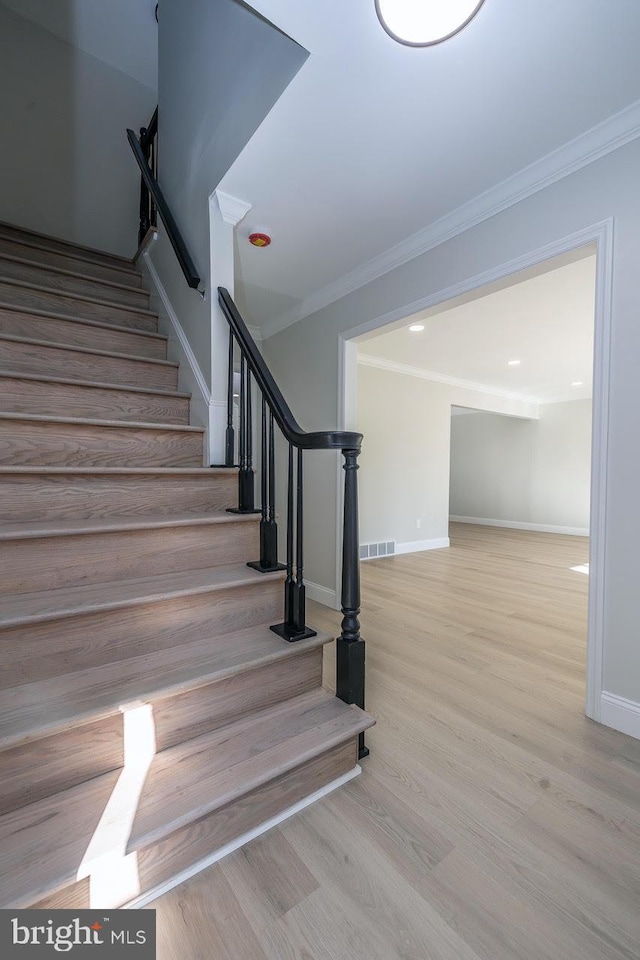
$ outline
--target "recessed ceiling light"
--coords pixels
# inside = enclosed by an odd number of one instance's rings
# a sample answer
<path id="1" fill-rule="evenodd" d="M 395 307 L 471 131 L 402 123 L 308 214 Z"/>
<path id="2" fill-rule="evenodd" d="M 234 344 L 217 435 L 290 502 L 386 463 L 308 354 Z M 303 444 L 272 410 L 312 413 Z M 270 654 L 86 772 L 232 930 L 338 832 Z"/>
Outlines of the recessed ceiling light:
<path id="1" fill-rule="evenodd" d="M 513 366 L 515 366 L 520 365 L 521 361 L 520 359 L 512 359 L 508 361 L 508 365 Z"/>
<path id="2" fill-rule="evenodd" d="M 376 11 L 383 27 L 391 37 L 401 43 L 411 46 L 426 46 L 438 43 L 449 38 L 458 32 L 471 21 L 481 6 L 484 0 L 431 0 L 419 2 L 415 0 L 375 0 Z"/>
<path id="3" fill-rule="evenodd" d="M 583 381 L 574 381 L 576 382 L 572 382 L 571 386 L 574 387 L 578 387 L 583 385 Z"/>
<path id="4" fill-rule="evenodd" d="M 422 332 L 424 329 L 424 325 L 419 323 L 417 323 L 409 326 L 409 328 L 408 328 L 410 332 Z"/>

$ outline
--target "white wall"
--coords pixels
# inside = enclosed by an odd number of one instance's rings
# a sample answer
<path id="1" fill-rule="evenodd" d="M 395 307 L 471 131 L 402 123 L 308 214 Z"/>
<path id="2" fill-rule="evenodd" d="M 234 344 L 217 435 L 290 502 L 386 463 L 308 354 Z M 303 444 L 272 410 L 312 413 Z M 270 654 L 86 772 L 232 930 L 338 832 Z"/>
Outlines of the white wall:
<path id="1" fill-rule="evenodd" d="M 451 418 L 451 437 L 450 513 L 454 517 L 494 520 L 561 528 L 567 532 L 588 532 L 590 503 L 591 449 L 591 400 L 579 400 L 541 405 L 539 419 L 535 421 L 518 420 L 490 413 L 476 412 Z"/>
<path id="2" fill-rule="evenodd" d="M 403 552 L 447 544 L 449 520 L 449 475 L 451 408 L 452 403 L 505 412 L 538 415 L 531 405 L 456 387 L 369 365 L 361 362 L 358 367 L 357 428 L 365 436 L 360 463 L 360 538 L 362 543 L 395 540 Z"/>
<path id="3" fill-rule="evenodd" d="M 133 256 L 137 246 L 139 187 L 137 168 L 126 139 L 125 127 L 139 128 L 148 121 L 157 101 L 155 92 L 120 71 L 79 50 L 0 4 L 0 195 L 0 220 L 126 256 Z"/>
<path id="4" fill-rule="evenodd" d="M 478 276 L 608 218 L 614 218 L 610 417 L 605 549 L 606 589 L 603 629 L 605 642 L 603 666 L 605 690 L 640 703 L 640 592 L 637 587 L 637 559 L 640 540 L 640 501 L 636 493 L 640 468 L 640 433 L 637 429 L 637 372 L 640 353 L 640 273 L 637 254 L 640 249 L 640 192 L 636 184 L 640 167 L 640 140 L 636 139 L 470 228 L 265 341 L 264 352 L 299 421 L 306 429 L 332 429 L 338 421 L 338 358 L 340 334 L 398 311 L 425 300 L 448 299 L 450 289 L 461 283 L 471 285 Z M 336 462 L 330 460 L 313 481 L 313 496 L 306 501 L 314 516 L 309 521 L 315 533 L 312 579 L 335 589 L 335 525 L 326 519 L 336 515 Z"/>
<path id="5" fill-rule="evenodd" d="M 163 0 L 159 28 L 158 74 L 159 80 L 159 180 L 208 295 L 206 302 L 187 287 L 161 223 L 151 258 L 208 385 L 212 387 L 211 329 L 216 313 L 216 278 L 210 276 L 210 241 L 209 198 L 226 172 L 309 54 L 305 50 L 245 5 L 234 0 Z"/>

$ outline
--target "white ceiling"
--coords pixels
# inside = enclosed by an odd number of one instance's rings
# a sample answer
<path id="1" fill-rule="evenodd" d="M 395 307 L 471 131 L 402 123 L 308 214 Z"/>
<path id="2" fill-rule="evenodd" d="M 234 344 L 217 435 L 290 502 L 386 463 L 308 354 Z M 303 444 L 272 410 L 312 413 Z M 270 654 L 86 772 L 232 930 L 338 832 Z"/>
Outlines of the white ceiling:
<path id="1" fill-rule="evenodd" d="M 65 41 L 125 73 L 152 89 L 157 89 L 157 24 L 155 18 L 155 0 L 0 0 L 3 4 L 22 16 L 38 24 Z"/>
<path id="2" fill-rule="evenodd" d="M 222 189 L 254 205 L 240 229 L 239 280 L 250 321 L 272 331 L 284 313 L 294 318 L 299 304 L 362 265 L 640 98 L 640 2 L 636 0 L 486 0 L 475 19 L 459 34 L 439 46 L 416 49 L 397 44 L 380 28 L 372 0 L 252 0 L 252 6 L 308 49 L 312 55 L 222 181 Z M 244 241 L 254 228 L 272 233 L 271 247 L 257 250 Z"/>
<path id="3" fill-rule="evenodd" d="M 512 278 L 512 285 L 464 303 L 457 302 L 421 313 L 394 325 L 391 332 L 363 337 L 358 345 L 359 353 L 435 374 L 439 377 L 468 381 L 490 389 L 548 402 L 560 399 L 577 399 L 591 396 L 595 291 L 595 255 L 591 253 L 583 259 L 557 267 L 548 262 L 543 273 L 518 282 L 518 277 Z M 409 323 L 424 323 L 424 332 L 413 333 L 408 330 Z M 508 360 L 521 360 L 518 366 L 508 366 Z M 582 387 L 572 387 L 574 381 L 582 381 Z"/>

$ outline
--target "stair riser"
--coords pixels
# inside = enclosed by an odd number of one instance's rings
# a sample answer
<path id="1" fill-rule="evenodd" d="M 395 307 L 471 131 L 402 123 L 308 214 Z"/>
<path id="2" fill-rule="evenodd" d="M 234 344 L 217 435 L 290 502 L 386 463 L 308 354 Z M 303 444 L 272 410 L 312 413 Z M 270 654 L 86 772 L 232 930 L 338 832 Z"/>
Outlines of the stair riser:
<path id="1" fill-rule="evenodd" d="M 99 303 L 84 298 L 47 291 L 42 291 L 0 280 L 0 303 L 20 306 L 37 310 L 49 311 L 70 316 L 82 318 L 120 326 L 130 326 L 134 328 L 153 332 L 157 331 L 157 318 L 129 307 Z"/>
<path id="2" fill-rule="evenodd" d="M 131 267 L 132 272 L 135 271 L 130 261 L 106 252 L 88 249 L 60 239 L 39 234 L 8 224 L 0 224 L 0 236 L 12 242 L 24 242 L 34 244 L 42 249 L 73 256 L 76 258 L 101 265 L 112 265 L 121 270 L 127 270 Z"/>
<path id="3" fill-rule="evenodd" d="M 0 381 L 1 407 L 6 412 L 156 423 L 189 425 L 189 398 L 145 394 L 123 390 L 112 390 L 89 386 L 25 379 L 2 377 Z"/>
<path id="4" fill-rule="evenodd" d="M 139 656 L 153 655 L 167 647 L 211 637 L 214 644 L 216 635 L 282 619 L 283 587 L 279 580 L 266 580 L 239 587 L 227 587 L 202 593 L 142 603 L 118 609 L 102 610 L 12 627 L 0 630 L 0 658 L 4 665 L 0 682 L 0 689 Z"/>
<path id="5" fill-rule="evenodd" d="M 84 353 L 59 347 L 5 340 L 0 343 L 3 368 L 10 371 L 56 376 L 70 379 L 74 378 L 117 385 L 143 387 L 171 391 L 177 390 L 177 370 L 175 366 L 147 362 L 143 359 L 132 359 L 105 355 Z"/>
<path id="6" fill-rule="evenodd" d="M 122 305 L 145 309 L 149 308 L 149 292 L 141 288 L 129 290 L 107 284 L 97 279 L 93 280 L 61 273 L 46 267 L 23 263 L 2 257 L 0 253 L 0 276 L 5 280 L 17 280 L 36 285 L 110 301 Z"/>
<path id="7" fill-rule="evenodd" d="M 20 594 L 91 583 L 126 580 L 138 577 L 141 570 L 147 576 L 206 568 L 224 564 L 241 563 L 259 556 L 258 530 L 257 524 L 239 521 L 235 523 L 167 527 L 106 533 L 11 540 L 0 540 L 0 568 L 3 572 L 0 584 L 0 595 Z M 64 565 L 59 562 L 60 556 L 64 556 Z"/>
<path id="8" fill-rule="evenodd" d="M 71 320 L 63 320 L 13 311 L 0 307 L 0 333 L 12 336 L 66 344 L 119 353 L 165 360 L 167 352 L 167 341 L 161 338 L 144 336 L 135 331 L 129 332 L 94 326 Z"/>
<path id="9" fill-rule="evenodd" d="M 168 838 L 138 851 L 136 859 L 139 890 L 135 893 L 118 889 L 117 884 L 100 884 L 101 889 L 108 888 L 102 900 L 90 902 L 90 879 L 72 882 L 56 891 L 42 891 L 40 900 L 31 904 L 19 903 L 15 906 L 47 909 L 116 908 L 172 879 L 210 856 L 218 850 L 353 770 L 357 763 L 357 740 L 354 739 L 331 750 L 248 794 L 240 800 L 211 814 L 188 826 L 176 831 Z"/>
<path id="10" fill-rule="evenodd" d="M 192 514 L 225 509 L 237 499 L 237 478 L 234 474 L 224 475 L 159 476 L 147 475 L 140 477 L 134 475 L 96 476 L 87 475 L 74 477 L 64 475 L 32 476 L 22 474 L 14 476 L 0 475 L 0 515 L 6 521 L 76 519 L 96 517 L 133 517 L 148 516 L 151 509 L 155 515 L 175 514 L 177 508 L 183 513 Z"/>
<path id="11" fill-rule="evenodd" d="M 67 466 L 100 467 L 124 466 L 131 467 L 203 467 L 203 434 L 199 432 L 141 428 L 31 421 L 15 421 L 0 419 L 0 466 Z"/>
<path id="12" fill-rule="evenodd" d="M 157 752 L 204 734 L 253 712 L 270 707 L 320 687 L 322 675 L 322 648 L 298 655 L 160 699 L 152 698 L 144 701 L 152 705 Z M 94 722 L 73 728 L 0 753 L 0 765 L 4 773 L 0 784 L 0 815 L 121 767 L 127 751 L 123 714 L 119 710 Z M 91 691 L 87 689 L 87 703 L 91 702 Z"/>
<path id="13" fill-rule="evenodd" d="M 141 274 L 133 270 L 119 269 L 83 260 L 79 260 L 71 256 L 23 243 L 8 240 L 0 235 L 0 255 L 4 254 L 29 260 L 47 266 L 55 267 L 77 273 L 89 278 L 95 278 L 132 287 L 142 287 L 143 281 Z"/>

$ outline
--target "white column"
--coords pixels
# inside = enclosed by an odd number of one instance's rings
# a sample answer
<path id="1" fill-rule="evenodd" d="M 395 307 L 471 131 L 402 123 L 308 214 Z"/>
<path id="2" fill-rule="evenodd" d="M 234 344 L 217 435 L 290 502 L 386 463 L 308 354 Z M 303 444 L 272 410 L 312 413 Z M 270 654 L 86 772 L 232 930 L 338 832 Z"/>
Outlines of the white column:
<path id="1" fill-rule="evenodd" d="M 214 191 L 209 200 L 210 231 L 211 347 L 211 396 L 209 416 L 209 462 L 213 464 L 224 464 L 227 405 L 227 369 L 229 326 L 218 304 L 217 291 L 218 286 L 226 287 L 234 297 L 234 229 L 251 208 L 251 204 L 219 191 Z"/>

